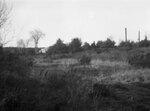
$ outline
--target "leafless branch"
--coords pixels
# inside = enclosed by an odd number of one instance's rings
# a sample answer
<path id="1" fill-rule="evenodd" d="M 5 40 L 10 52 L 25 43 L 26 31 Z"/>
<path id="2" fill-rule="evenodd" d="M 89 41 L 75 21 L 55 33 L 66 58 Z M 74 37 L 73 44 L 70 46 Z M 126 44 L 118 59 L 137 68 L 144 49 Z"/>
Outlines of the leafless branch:
<path id="1" fill-rule="evenodd" d="M 9 9 L 5 1 L 6 0 L 0 0 L 0 45 L 3 46 L 10 42 L 12 40 L 9 39 L 8 41 L 7 39 L 10 31 L 8 30 L 10 26 L 10 21 L 8 20 L 9 18 L 9 16 L 11 9 L 10 7 Z"/>
<path id="2" fill-rule="evenodd" d="M 35 30 L 30 32 L 31 36 L 31 38 L 34 42 L 35 44 L 35 48 L 39 47 L 38 46 L 39 40 L 42 38 L 44 38 L 42 37 L 46 35 L 41 31 L 42 30 L 36 29 Z"/>
<path id="3" fill-rule="evenodd" d="M 17 42 L 17 47 L 24 48 L 25 48 L 25 43 L 23 39 L 19 39 Z"/>

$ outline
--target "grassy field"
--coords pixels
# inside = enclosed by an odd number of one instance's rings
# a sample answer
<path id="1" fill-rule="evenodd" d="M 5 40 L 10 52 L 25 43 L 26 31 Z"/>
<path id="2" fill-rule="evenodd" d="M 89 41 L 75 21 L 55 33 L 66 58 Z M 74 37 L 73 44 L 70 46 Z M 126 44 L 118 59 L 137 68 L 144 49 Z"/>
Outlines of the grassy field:
<path id="1" fill-rule="evenodd" d="M 105 56 L 103 56 L 107 54 L 102 53 L 102 55 L 94 55 L 89 65 L 80 65 L 77 57 L 51 60 L 40 60 L 43 61 L 50 61 L 47 65 L 43 65 L 44 62 L 39 63 L 38 62 L 36 67 L 35 68 L 37 72 L 35 73 L 37 78 L 43 82 L 47 81 L 50 82 L 55 82 L 50 84 L 52 84 L 59 85 L 56 87 L 62 87 L 63 84 L 61 80 L 61 75 L 62 76 L 68 79 L 69 76 L 69 81 L 73 82 L 70 87 L 70 85 L 69 85 L 71 93 L 74 93 L 72 98 L 76 107 L 75 110 L 72 105 L 72 108 L 69 110 L 73 110 L 78 111 L 76 110 L 97 111 L 149 111 L 150 109 L 150 86 L 149 82 L 150 78 L 150 69 L 146 68 L 145 69 L 141 68 L 136 68 L 128 64 L 125 57 L 121 57 L 116 60 L 115 60 L 109 56 L 112 55 L 115 59 L 115 56 L 110 53 L 110 55 Z M 76 101 L 77 98 L 80 99 Z"/>
<path id="2" fill-rule="evenodd" d="M 53 59 L 42 56 L 38 56 L 34 58 L 34 64 L 31 71 L 30 77 L 24 77 L 14 76 L 9 72 L 2 73 L 0 77 L 1 82 L 0 97 L 0 110 L 5 111 L 150 111 L 150 68 L 137 68 L 129 65 L 127 61 L 126 56 L 122 57 L 122 53 L 118 55 L 118 52 L 107 52 L 105 53 L 89 55 L 92 57 L 90 64 L 83 65 L 79 63 L 80 54 L 75 55 L 69 58 L 63 58 Z"/>

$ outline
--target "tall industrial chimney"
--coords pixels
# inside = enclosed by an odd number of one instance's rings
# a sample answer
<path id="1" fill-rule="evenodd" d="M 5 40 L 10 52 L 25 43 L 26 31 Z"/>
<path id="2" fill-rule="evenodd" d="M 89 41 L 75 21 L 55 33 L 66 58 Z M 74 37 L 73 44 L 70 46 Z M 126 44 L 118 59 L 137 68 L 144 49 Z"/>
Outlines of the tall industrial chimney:
<path id="1" fill-rule="evenodd" d="M 140 43 L 140 31 L 138 31 L 138 39 Z"/>
<path id="2" fill-rule="evenodd" d="M 127 42 L 127 28 L 125 28 L 125 42 Z"/>

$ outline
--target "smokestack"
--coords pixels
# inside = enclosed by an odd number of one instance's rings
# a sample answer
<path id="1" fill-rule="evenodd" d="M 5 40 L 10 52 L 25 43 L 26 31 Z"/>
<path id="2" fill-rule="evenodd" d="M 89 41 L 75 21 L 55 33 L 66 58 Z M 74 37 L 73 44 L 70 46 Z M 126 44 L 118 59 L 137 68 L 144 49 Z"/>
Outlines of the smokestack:
<path id="1" fill-rule="evenodd" d="M 138 33 L 138 39 L 140 43 L 140 30 Z"/>
<path id="2" fill-rule="evenodd" d="M 125 28 L 125 42 L 127 42 L 127 28 Z"/>

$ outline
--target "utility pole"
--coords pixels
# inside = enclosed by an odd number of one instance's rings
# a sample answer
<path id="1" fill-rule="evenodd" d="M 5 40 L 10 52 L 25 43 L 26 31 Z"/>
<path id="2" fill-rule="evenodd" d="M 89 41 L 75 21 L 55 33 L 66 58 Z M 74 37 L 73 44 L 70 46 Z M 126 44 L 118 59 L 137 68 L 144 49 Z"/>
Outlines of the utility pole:
<path id="1" fill-rule="evenodd" d="M 127 28 L 125 28 L 125 42 L 127 42 Z"/>
<path id="2" fill-rule="evenodd" d="M 138 31 L 138 40 L 140 43 L 140 31 Z"/>

